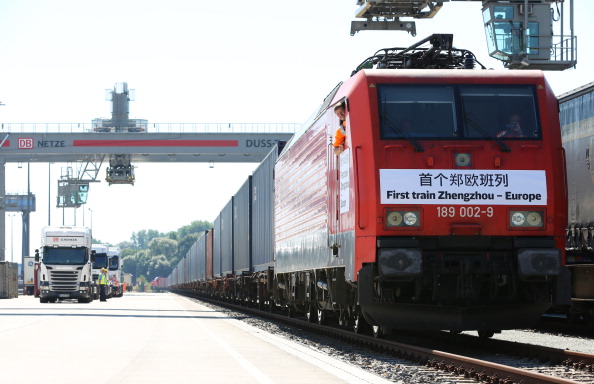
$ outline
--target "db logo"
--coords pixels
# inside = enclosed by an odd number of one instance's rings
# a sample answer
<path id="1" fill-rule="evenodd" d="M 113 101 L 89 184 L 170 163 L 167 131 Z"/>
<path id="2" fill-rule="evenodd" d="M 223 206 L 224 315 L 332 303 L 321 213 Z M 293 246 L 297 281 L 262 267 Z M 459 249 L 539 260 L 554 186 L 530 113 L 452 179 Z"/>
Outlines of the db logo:
<path id="1" fill-rule="evenodd" d="M 33 147 L 33 138 L 18 138 L 18 149 L 32 149 Z"/>

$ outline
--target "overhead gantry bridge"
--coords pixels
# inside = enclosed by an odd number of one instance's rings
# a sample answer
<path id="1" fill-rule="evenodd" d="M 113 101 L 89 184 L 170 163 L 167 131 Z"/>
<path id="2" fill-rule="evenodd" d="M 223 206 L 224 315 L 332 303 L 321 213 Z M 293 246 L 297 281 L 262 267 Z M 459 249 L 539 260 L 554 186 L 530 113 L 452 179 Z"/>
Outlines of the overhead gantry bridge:
<path id="1" fill-rule="evenodd" d="M 108 160 L 112 155 L 127 154 L 133 162 L 260 162 L 278 140 L 288 140 L 300 125 L 291 123 L 274 124 L 151 124 L 146 132 L 112 132 L 106 133 L 93 131 L 91 124 L 11 124 L 3 123 L 0 128 L 0 162 L 73 162 L 96 161 L 100 159 Z"/>
<path id="2" fill-rule="evenodd" d="M 0 261 L 5 260 L 5 211 L 23 210 L 11 205 L 12 198 L 6 194 L 5 163 L 78 163 L 79 173 L 65 180 L 65 190 L 86 186 L 88 191 L 88 182 L 97 181 L 102 164 L 106 164 L 106 181 L 113 183 L 124 183 L 133 184 L 133 163 L 151 163 L 190 163 L 195 162 L 222 163 L 260 162 L 278 141 L 287 141 L 301 125 L 292 123 L 270 124 L 244 124 L 240 123 L 210 124 L 149 124 L 143 132 L 99 132 L 90 124 L 4 124 L 0 127 Z M 28 225 L 23 224 L 23 245 L 27 239 L 27 246 L 23 248 L 23 255 L 28 254 Z M 68 206 L 69 199 L 64 199 L 65 207 L 80 206 L 80 201 Z M 35 211 L 33 202 L 26 207 L 30 211 Z"/>

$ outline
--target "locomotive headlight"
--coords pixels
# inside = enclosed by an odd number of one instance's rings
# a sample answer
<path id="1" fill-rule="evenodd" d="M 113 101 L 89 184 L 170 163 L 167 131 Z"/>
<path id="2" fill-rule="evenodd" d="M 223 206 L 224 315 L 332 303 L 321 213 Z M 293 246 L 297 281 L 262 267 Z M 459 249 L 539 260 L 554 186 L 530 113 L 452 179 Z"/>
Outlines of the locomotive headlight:
<path id="1" fill-rule="evenodd" d="M 525 223 L 526 219 L 524 214 L 521 212 L 514 212 L 511 217 L 511 220 L 512 226 L 521 226 Z"/>
<path id="2" fill-rule="evenodd" d="M 399 226 L 402 224 L 402 220 L 403 218 L 401 213 L 396 211 L 392 211 L 387 213 L 387 225 L 392 227 L 395 226 Z"/>
<path id="3" fill-rule="evenodd" d="M 397 210 L 393 209 L 388 209 L 385 213 L 385 219 L 386 227 L 391 228 L 404 228 L 411 227 L 420 228 L 420 211 L 416 210 L 411 210 L 401 209 Z"/>
<path id="4" fill-rule="evenodd" d="M 528 225 L 533 226 L 541 226 L 543 222 L 542 213 L 540 212 L 529 212 L 527 216 L 527 221 Z"/>
<path id="5" fill-rule="evenodd" d="M 416 213 L 414 212 L 407 212 L 404 216 L 404 223 L 408 226 L 415 226 L 418 221 L 418 217 Z"/>
<path id="6" fill-rule="evenodd" d="M 534 211 L 510 211 L 510 228 L 516 228 L 520 227 L 525 228 L 544 228 L 544 211 L 540 210 Z"/>

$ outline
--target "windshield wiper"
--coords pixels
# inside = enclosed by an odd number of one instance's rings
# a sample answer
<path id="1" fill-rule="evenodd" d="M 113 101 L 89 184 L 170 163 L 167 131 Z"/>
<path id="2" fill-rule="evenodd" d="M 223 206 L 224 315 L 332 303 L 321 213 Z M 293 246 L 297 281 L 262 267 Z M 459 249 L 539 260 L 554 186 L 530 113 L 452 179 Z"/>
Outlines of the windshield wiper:
<path id="1" fill-rule="evenodd" d="M 502 152 L 511 152 L 510 147 L 506 143 L 496 136 L 495 136 L 490 132 L 484 128 L 471 117 L 471 113 L 465 113 L 464 116 L 465 123 L 469 125 L 473 128 L 479 132 L 484 136 L 496 142 L 500 148 Z"/>
<path id="2" fill-rule="evenodd" d="M 384 115 L 382 115 L 382 117 L 383 121 L 387 123 L 388 127 L 395 133 L 399 136 L 402 137 L 406 138 L 411 144 L 414 148 L 415 152 L 424 152 L 424 149 L 422 145 L 415 139 L 407 133 L 402 130 L 399 128 L 393 123 Z"/>

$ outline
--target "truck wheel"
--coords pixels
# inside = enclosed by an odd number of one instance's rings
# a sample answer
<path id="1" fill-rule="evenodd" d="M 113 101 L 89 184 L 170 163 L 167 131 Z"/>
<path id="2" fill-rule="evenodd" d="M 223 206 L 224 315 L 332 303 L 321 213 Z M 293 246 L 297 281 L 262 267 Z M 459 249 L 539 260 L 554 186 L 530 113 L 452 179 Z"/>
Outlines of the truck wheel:
<path id="1" fill-rule="evenodd" d="M 40 298 L 40 303 L 48 303 L 48 299 L 46 298 Z"/>

